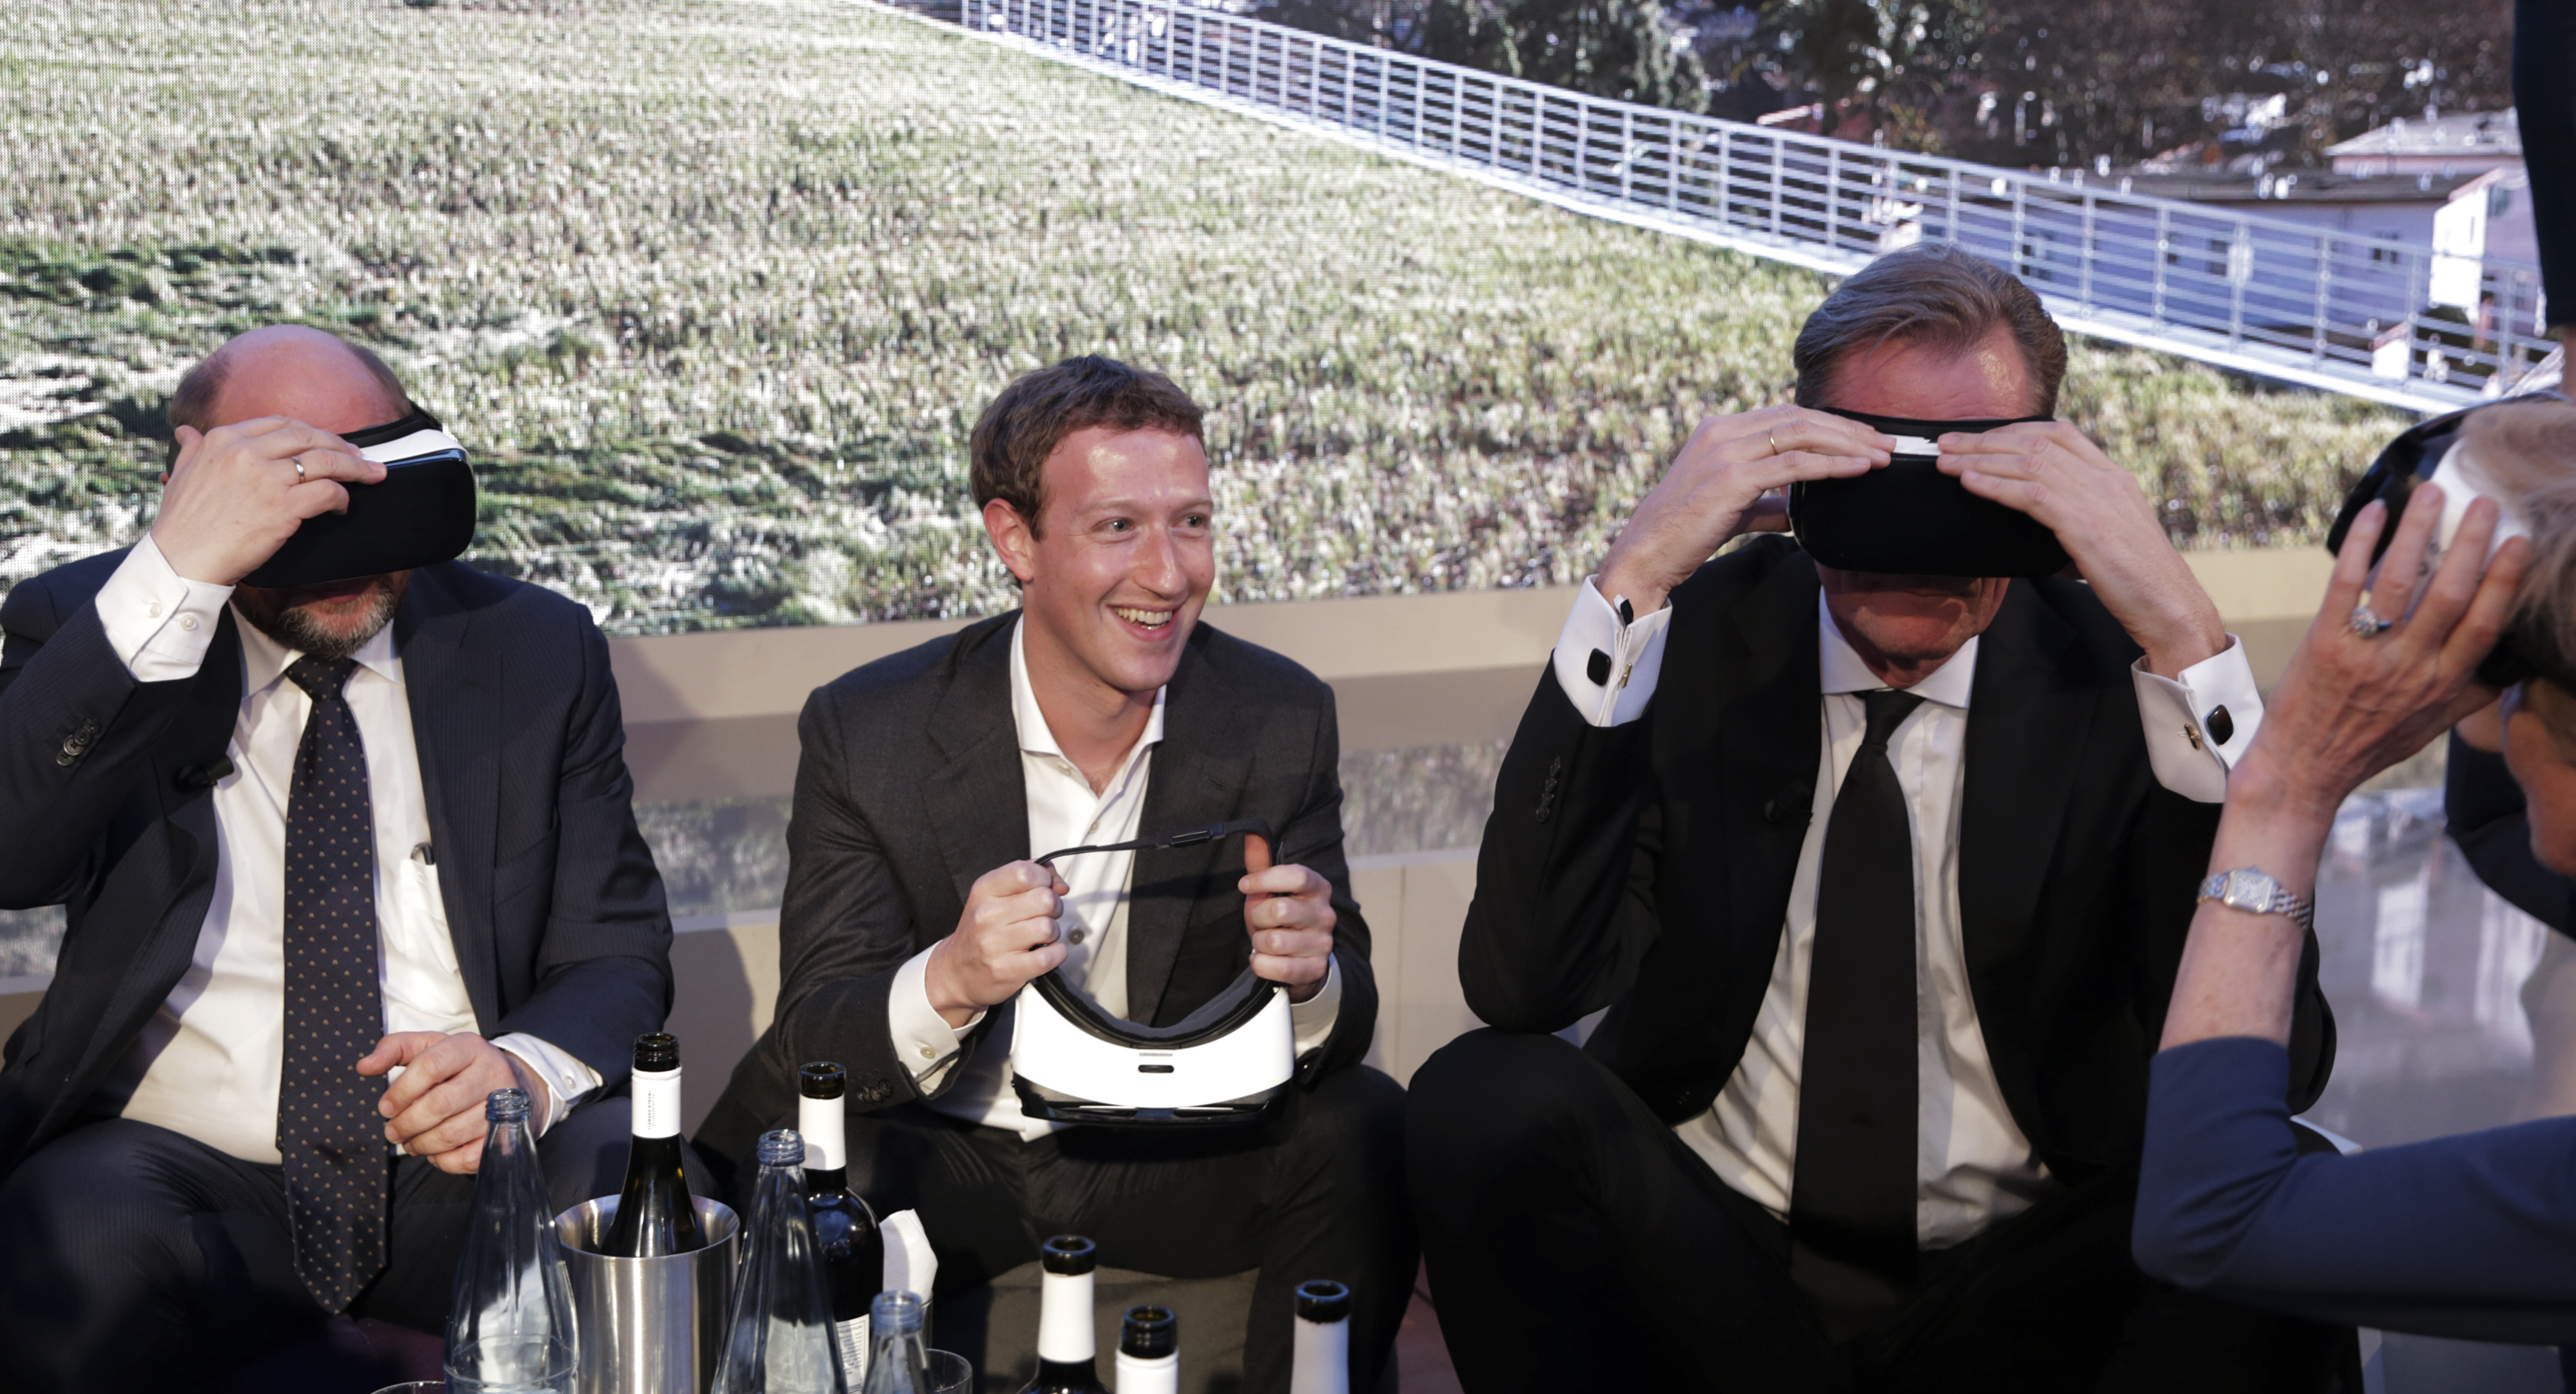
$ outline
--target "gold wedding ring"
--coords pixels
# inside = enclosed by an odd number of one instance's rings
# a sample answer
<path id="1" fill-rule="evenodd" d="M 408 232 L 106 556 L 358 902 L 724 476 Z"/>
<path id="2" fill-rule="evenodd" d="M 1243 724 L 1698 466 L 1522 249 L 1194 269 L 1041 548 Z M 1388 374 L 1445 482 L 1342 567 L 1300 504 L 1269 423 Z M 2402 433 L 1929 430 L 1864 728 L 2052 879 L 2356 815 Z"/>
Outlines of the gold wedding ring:
<path id="1" fill-rule="evenodd" d="M 1779 454 L 1776 439 L 1776 430 L 1766 432 L 1766 437 L 1768 441 L 1771 455 L 1775 456 Z"/>

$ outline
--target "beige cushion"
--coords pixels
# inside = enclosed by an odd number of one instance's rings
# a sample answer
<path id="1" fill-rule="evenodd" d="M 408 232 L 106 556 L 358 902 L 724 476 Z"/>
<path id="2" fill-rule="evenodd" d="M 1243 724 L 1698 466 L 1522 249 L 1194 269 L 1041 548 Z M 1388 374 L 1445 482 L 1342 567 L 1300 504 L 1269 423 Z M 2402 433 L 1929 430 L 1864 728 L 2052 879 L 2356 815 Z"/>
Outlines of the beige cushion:
<path id="1" fill-rule="evenodd" d="M 1178 1279 L 1103 1266 L 1095 1273 L 1095 1327 L 1102 1384 L 1114 1386 L 1115 1349 L 1124 1312 L 1134 1305 L 1153 1303 L 1173 1308 L 1178 1322 L 1182 1394 L 1235 1394 L 1242 1386 L 1244 1333 L 1258 1270 L 1218 1278 Z M 931 1345 L 963 1355 L 975 1365 L 982 1394 L 1018 1394 L 1035 1376 L 1041 1269 L 1033 1260 L 1002 1274 L 986 1286 L 940 1295 L 931 1312 Z"/>

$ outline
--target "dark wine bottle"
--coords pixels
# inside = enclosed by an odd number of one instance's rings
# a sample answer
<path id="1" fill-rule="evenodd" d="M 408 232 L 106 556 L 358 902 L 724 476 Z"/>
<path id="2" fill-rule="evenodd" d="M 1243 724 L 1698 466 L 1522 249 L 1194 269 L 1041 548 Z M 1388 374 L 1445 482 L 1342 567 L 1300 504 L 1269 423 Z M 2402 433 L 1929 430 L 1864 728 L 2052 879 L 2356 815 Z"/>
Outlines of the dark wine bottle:
<path id="1" fill-rule="evenodd" d="M 704 1240 L 682 1165 L 681 1116 L 681 1071 L 676 1040 L 669 1034 L 656 1032 L 637 1037 L 634 1056 L 631 1141 L 629 1163 L 618 1206 L 603 1251 L 615 1257 L 652 1257 L 687 1252 L 703 1246 Z"/>
<path id="2" fill-rule="evenodd" d="M 1349 1321 L 1353 1300 L 1349 1287 L 1337 1281 L 1314 1280 L 1302 1283 L 1294 1290 L 1294 1329 L 1290 1394 L 1349 1394 Z"/>
<path id="3" fill-rule="evenodd" d="M 1168 1307 L 1141 1305 L 1129 1308 L 1124 1317 L 1116 1362 L 1117 1394 L 1179 1394 L 1176 1316 Z"/>
<path id="4" fill-rule="evenodd" d="M 1022 1394 L 1108 1394 L 1097 1375 L 1093 1304 L 1096 1246 L 1087 1238 L 1067 1235 L 1051 1238 L 1042 1245 L 1041 1312 L 1037 1346 L 1038 1374 Z"/>
<path id="5" fill-rule="evenodd" d="M 876 1217 L 862 1199 L 848 1189 L 844 1110 L 845 1072 L 838 1064 L 818 1062 L 804 1065 L 799 1072 L 799 1131 L 806 1141 L 805 1170 L 810 1214 L 830 1293 L 834 1328 L 847 1381 L 855 1389 L 863 1380 L 872 1351 L 870 1324 L 872 1303 L 883 1286 L 884 1248 Z"/>

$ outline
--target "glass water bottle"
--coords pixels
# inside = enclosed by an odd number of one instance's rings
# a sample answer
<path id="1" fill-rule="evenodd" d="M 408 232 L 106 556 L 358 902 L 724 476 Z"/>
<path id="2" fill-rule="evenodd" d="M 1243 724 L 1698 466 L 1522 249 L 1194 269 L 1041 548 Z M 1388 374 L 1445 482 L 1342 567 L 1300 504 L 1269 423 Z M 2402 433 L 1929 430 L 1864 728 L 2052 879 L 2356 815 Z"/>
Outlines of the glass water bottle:
<path id="1" fill-rule="evenodd" d="M 713 1388 L 716 1394 L 846 1394 L 831 1318 L 829 1298 L 819 1250 L 806 1206 L 803 1141 L 795 1131 L 782 1129 L 762 1135 L 758 1147 L 759 1168 L 747 1231 L 747 1248 L 738 1269 L 723 1350 Z"/>
<path id="2" fill-rule="evenodd" d="M 446 1340 L 445 1369 L 453 1388 L 499 1394 L 571 1394 L 577 1357 L 569 1275 L 552 1227 L 551 1207 L 535 1148 L 528 1094 L 515 1088 L 489 1093 L 485 1112 L 489 1126 L 475 1181 L 473 1210 L 455 1273 Z"/>
<path id="3" fill-rule="evenodd" d="M 927 1368 L 927 1353 L 922 1330 L 927 1305 L 921 1295 L 899 1289 L 880 1292 L 871 1303 L 870 1326 L 873 1338 L 863 1394 L 932 1394 Z"/>

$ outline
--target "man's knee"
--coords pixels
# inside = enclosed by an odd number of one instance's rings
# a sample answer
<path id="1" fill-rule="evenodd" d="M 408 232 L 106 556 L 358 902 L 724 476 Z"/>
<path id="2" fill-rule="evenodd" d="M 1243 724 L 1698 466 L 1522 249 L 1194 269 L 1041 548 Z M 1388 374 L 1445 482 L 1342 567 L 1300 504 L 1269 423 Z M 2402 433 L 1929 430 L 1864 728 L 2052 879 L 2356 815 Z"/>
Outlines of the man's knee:
<path id="1" fill-rule="evenodd" d="M 1525 1141 L 1533 1130 L 1546 1130 L 1568 1121 L 1595 1123 L 1617 1110 L 1610 1076 L 1576 1047 L 1556 1036 L 1505 1032 L 1488 1028 L 1463 1035 L 1430 1056 L 1411 1081 L 1408 1114 L 1408 1149 L 1418 1165 L 1435 1164 L 1436 1158 L 1483 1154 Z"/>
<path id="2" fill-rule="evenodd" d="M 1337 1152 L 1384 1154 L 1401 1149 L 1406 1108 L 1406 1090 L 1385 1073 L 1367 1065 L 1351 1065 L 1327 1074 L 1301 1099 L 1292 1123 L 1299 1136 L 1311 1135 Z"/>

